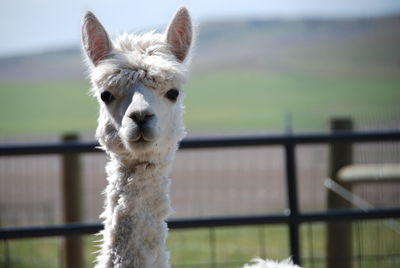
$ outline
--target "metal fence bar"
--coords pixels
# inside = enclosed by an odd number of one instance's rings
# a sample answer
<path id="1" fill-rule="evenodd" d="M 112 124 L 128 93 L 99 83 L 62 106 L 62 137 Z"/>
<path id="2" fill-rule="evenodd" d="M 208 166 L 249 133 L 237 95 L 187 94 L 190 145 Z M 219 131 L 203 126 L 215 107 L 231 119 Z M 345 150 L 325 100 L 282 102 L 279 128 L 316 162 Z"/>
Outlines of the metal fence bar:
<path id="1" fill-rule="evenodd" d="M 387 141 L 400 141 L 400 131 L 396 130 L 390 130 L 388 131 L 365 131 L 361 132 L 353 131 L 345 131 L 337 133 L 311 133 L 282 135 L 256 135 L 252 136 L 226 137 L 194 138 L 183 140 L 180 145 L 181 149 L 212 148 L 230 147 L 237 146 L 249 146 L 270 145 L 301 144 L 314 144 L 340 142 L 364 142 Z"/>
<path id="2" fill-rule="evenodd" d="M 249 146 L 272 145 L 284 145 L 289 143 L 294 144 L 311 144 L 341 142 L 351 142 L 400 141 L 400 131 L 395 130 L 389 131 L 350 132 L 330 133 L 316 133 L 281 135 L 264 135 L 229 137 L 192 138 L 184 139 L 180 144 L 180 149 L 198 149 L 215 148 L 234 147 Z M 53 154 L 72 153 L 86 153 L 103 152 L 98 148 L 99 144 L 96 142 L 87 142 L 81 141 L 79 142 L 60 142 L 37 144 L 16 144 L 0 145 L 0 156 L 25 155 Z"/>
<path id="3" fill-rule="evenodd" d="M 98 232 L 103 229 L 103 225 L 99 223 L 67 223 L 69 224 L 49 225 L 38 226 L 18 227 L 0 227 L 0 239 L 8 239 L 31 238 L 45 237 L 58 236 L 81 235 L 88 234 L 93 234 Z"/>
<path id="4" fill-rule="evenodd" d="M 225 217 L 200 218 L 180 219 L 168 220 L 168 229 L 201 228 L 231 226 L 256 225 L 263 224 L 288 224 L 294 219 L 288 214 L 276 214 L 270 215 L 257 216 Z M 7 239 L 28 238 L 58 236 L 93 234 L 99 232 L 104 226 L 99 223 L 73 223 L 69 224 L 20 227 L 4 227 L 0 228 L 0 239 Z M 333 210 L 324 212 L 304 213 L 299 214 L 296 221 L 300 223 L 309 222 L 338 221 L 361 220 L 366 220 L 392 218 L 400 218 L 400 208 L 383 208 L 381 209 L 373 209 L 366 211 L 343 209 Z"/>
<path id="5" fill-rule="evenodd" d="M 295 264 L 300 264 L 299 231 L 299 217 L 297 192 L 296 173 L 295 150 L 295 146 L 290 143 L 285 144 L 286 170 L 286 179 L 287 195 L 288 205 L 290 213 L 288 217 L 290 218 L 289 227 L 290 251 L 292 259 Z"/>
<path id="6" fill-rule="evenodd" d="M 85 153 L 102 152 L 102 150 L 98 148 L 99 144 L 97 142 L 71 141 L 67 142 L 40 143 L 26 144 L 10 144 L 0 145 L 0 156 L 6 156 L 29 155 L 56 154 L 71 153 Z"/>

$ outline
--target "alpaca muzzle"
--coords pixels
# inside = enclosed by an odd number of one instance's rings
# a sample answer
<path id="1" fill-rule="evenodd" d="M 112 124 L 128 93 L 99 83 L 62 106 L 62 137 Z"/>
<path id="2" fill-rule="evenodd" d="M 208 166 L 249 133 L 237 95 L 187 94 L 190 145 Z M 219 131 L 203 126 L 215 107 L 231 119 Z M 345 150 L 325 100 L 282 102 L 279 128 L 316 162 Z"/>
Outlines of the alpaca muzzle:
<path id="1" fill-rule="evenodd" d="M 138 123 L 134 122 L 130 122 L 124 125 L 121 132 L 121 138 L 128 144 L 143 144 L 150 143 L 155 141 L 158 135 L 157 134 L 158 132 L 156 128 L 156 121 L 154 116 L 152 120 L 142 121 Z"/>

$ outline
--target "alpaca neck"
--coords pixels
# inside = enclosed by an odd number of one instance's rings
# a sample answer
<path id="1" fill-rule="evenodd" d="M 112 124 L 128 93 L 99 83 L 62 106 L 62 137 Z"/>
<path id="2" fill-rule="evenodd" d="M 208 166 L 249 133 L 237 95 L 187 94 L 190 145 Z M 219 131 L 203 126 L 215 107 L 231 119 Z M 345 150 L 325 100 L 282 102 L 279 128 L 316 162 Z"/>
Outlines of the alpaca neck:
<path id="1" fill-rule="evenodd" d="M 167 235 L 167 227 L 165 221 L 170 211 L 169 190 L 169 180 L 166 174 L 169 168 L 166 163 L 171 161 L 164 161 L 158 156 L 144 160 L 137 160 L 118 157 L 117 155 L 110 155 L 111 159 L 106 168 L 108 176 L 108 185 L 106 189 L 106 199 L 105 210 L 101 216 L 104 220 L 103 243 L 96 267 L 164 268 L 168 266 L 168 253 L 165 248 L 165 243 Z"/>

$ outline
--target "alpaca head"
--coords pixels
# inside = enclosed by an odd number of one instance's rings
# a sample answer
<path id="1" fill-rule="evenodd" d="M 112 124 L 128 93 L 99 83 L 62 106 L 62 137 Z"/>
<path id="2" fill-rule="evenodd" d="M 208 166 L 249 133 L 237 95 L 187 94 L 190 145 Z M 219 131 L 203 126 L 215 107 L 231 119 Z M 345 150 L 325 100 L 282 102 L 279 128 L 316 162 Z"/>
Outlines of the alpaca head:
<path id="1" fill-rule="evenodd" d="M 90 76 L 92 84 L 92 93 L 97 97 L 100 107 L 100 111 L 96 135 L 103 147 L 110 152 L 122 155 L 141 157 L 145 154 L 153 152 L 159 153 L 176 147 L 176 144 L 184 137 L 184 128 L 182 120 L 182 101 L 183 93 L 182 88 L 186 80 L 189 50 L 192 42 L 192 27 L 190 17 L 186 8 L 180 8 L 164 33 L 158 33 L 152 32 L 139 35 L 122 34 L 114 42 L 110 41 L 107 33 L 95 16 L 89 12 L 85 14 L 82 26 L 82 44 L 90 65 Z"/>

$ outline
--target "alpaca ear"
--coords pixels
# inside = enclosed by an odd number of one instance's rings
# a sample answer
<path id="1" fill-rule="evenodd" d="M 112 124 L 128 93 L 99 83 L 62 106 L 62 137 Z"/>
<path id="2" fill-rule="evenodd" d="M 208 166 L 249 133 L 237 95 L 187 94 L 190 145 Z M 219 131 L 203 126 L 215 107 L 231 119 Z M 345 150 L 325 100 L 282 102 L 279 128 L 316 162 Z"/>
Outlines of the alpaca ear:
<path id="1" fill-rule="evenodd" d="M 192 41 L 192 25 L 190 16 L 188 10 L 184 7 L 179 8 L 169 26 L 167 30 L 167 42 L 169 46 L 171 51 L 181 63 L 184 61 L 189 51 Z"/>
<path id="2" fill-rule="evenodd" d="M 108 57 L 112 48 L 112 45 L 106 32 L 104 28 L 94 14 L 89 11 L 87 11 L 83 18 L 81 34 L 82 34 L 82 44 L 85 51 L 87 55 L 95 66 L 98 62 Z"/>

